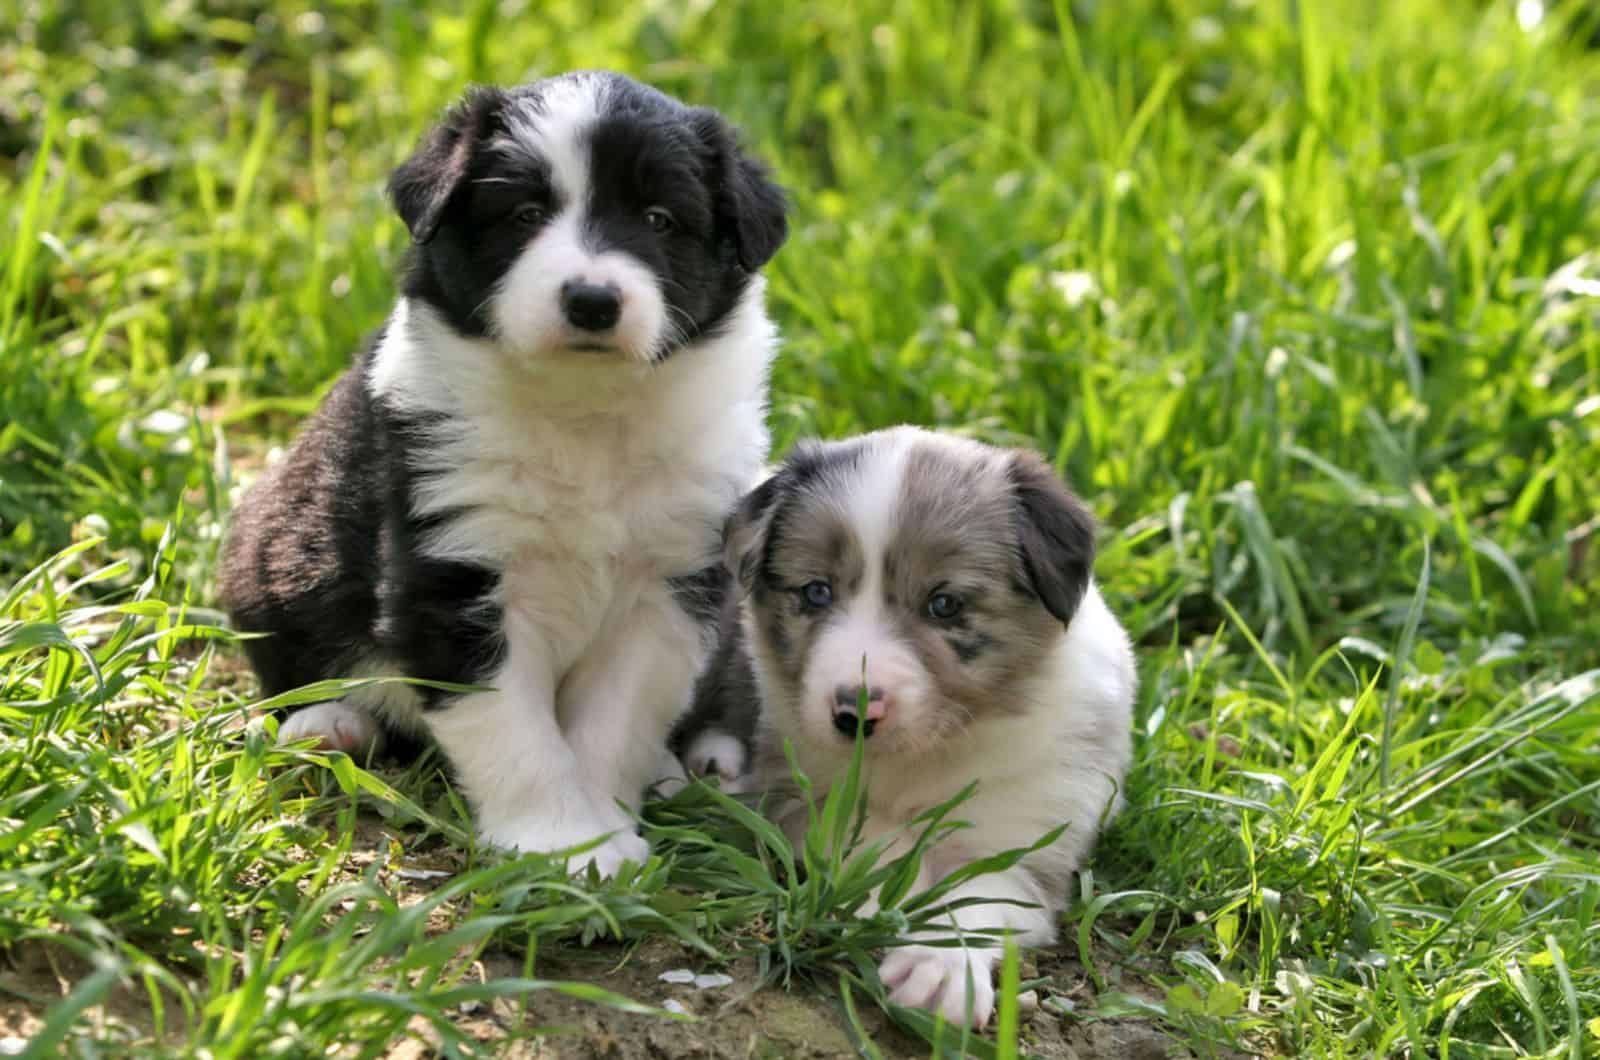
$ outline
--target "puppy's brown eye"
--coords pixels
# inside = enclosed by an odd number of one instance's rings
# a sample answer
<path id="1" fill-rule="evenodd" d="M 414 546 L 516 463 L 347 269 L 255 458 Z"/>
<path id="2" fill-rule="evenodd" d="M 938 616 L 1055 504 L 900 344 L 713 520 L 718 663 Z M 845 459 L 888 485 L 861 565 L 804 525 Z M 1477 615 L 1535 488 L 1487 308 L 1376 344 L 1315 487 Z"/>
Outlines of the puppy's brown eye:
<path id="1" fill-rule="evenodd" d="M 529 225 L 540 223 L 545 218 L 545 211 L 542 205 L 535 203 L 527 203 L 518 207 L 513 214 L 514 219 L 520 224 Z"/>
<path id="2" fill-rule="evenodd" d="M 939 592 L 932 595 L 928 600 L 925 606 L 925 611 L 930 618 L 940 621 L 948 621 L 959 615 L 963 607 L 963 602 L 959 597 L 947 592 Z"/>
<path id="3" fill-rule="evenodd" d="M 833 596 L 831 586 L 826 580 L 814 580 L 804 585 L 801 590 L 801 598 L 806 607 L 813 610 L 825 608 L 832 604 Z"/>
<path id="4" fill-rule="evenodd" d="M 644 216 L 647 223 L 654 232 L 663 234 L 672 230 L 677 223 L 671 212 L 662 207 L 656 206 L 646 210 Z"/>

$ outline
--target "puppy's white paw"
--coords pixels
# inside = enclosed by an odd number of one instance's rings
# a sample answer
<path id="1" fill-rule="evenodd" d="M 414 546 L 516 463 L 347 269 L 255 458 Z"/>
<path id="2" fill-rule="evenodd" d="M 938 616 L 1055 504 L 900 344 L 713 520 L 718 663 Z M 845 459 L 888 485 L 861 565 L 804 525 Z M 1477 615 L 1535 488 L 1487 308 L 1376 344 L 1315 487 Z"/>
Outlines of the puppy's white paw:
<path id="1" fill-rule="evenodd" d="M 650 846 L 644 838 L 631 832 L 613 834 L 601 845 L 589 851 L 568 857 L 568 871 L 572 874 L 583 873 L 592 862 L 602 879 L 609 879 L 617 875 L 625 862 L 643 865 L 650 855 Z"/>
<path id="2" fill-rule="evenodd" d="M 722 790 L 732 792 L 744 791 L 748 763 L 745 748 L 737 738 L 722 730 L 712 728 L 700 733 L 684 752 L 684 763 L 690 773 L 699 776 L 717 775 L 720 779 Z"/>
<path id="3" fill-rule="evenodd" d="M 994 1009 L 993 956 L 986 950 L 910 945 L 893 949 L 879 965 L 880 978 L 890 991 L 890 1000 L 898 1004 L 942 1013 L 949 1024 L 967 1024 L 969 1003 L 971 1025 L 980 1029 L 987 1024 Z"/>
<path id="4" fill-rule="evenodd" d="M 588 850 L 567 857 L 567 867 L 570 874 L 583 873 L 592 862 L 602 878 L 613 878 L 626 860 L 642 865 L 650 855 L 648 842 L 633 832 L 633 823 L 624 819 L 609 823 L 593 822 L 583 823 L 568 821 L 560 826 L 538 818 L 526 818 L 503 822 L 479 822 L 479 835 L 487 844 L 516 853 L 549 853 L 583 845 L 607 833 L 611 833 L 602 843 Z"/>
<path id="5" fill-rule="evenodd" d="M 278 743 L 288 744 L 311 739 L 317 739 L 319 749 L 340 751 L 359 759 L 378 749 L 382 734 L 380 726 L 373 716 L 361 708 L 337 700 L 315 704 L 299 709 L 288 717 L 279 728 Z"/>

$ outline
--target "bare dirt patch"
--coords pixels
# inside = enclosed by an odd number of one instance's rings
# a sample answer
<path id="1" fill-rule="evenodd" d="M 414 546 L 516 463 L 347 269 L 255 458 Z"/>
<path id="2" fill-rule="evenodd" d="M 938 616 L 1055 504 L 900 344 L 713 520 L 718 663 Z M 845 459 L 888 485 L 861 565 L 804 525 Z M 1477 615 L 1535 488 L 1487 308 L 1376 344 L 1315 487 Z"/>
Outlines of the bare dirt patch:
<path id="1" fill-rule="evenodd" d="M 538 977 L 597 984 L 643 1003 L 682 1010 L 685 1020 L 620 1012 L 553 992 L 528 995 L 522 1004 L 476 1005 L 456 1022 L 461 1030 L 481 1042 L 517 1037 L 503 1055 L 544 1060 L 829 1060 L 862 1056 L 835 992 L 805 983 L 754 989 L 758 975 L 752 959 L 712 968 L 703 957 L 668 940 L 652 940 L 631 949 L 612 945 L 547 952 L 537 964 Z M 1043 1006 L 1024 1017 L 1023 1046 L 1028 1054 L 1048 1060 L 1149 1060 L 1188 1053 L 1150 1024 L 1134 1021 L 1081 1022 Z M 928 1056 L 928 1046 L 902 1030 L 863 998 L 856 1005 L 866 1035 L 885 1060 L 911 1060 Z M 1048 955 L 1039 972 L 1051 980 L 1047 994 L 1078 990 L 1069 962 Z M 484 958 L 480 975 L 517 976 L 523 972 L 521 956 L 499 953 Z M 726 974 L 733 982 L 708 988 L 662 980 L 663 973 L 682 971 Z M 418 1040 L 399 1044 L 388 1054 L 391 1060 L 415 1060 L 432 1055 L 424 1034 Z"/>

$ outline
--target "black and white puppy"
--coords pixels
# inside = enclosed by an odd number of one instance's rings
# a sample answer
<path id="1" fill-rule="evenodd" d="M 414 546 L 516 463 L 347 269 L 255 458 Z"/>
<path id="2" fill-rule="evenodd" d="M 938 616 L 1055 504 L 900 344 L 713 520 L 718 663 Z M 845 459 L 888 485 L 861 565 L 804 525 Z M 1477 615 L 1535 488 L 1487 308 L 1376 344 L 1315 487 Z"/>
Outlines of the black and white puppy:
<path id="1" fill-rule="evenodd" d="M 721 525 L 766 456 L 766 379 L 775 341 L 758 272 L 786 238 L 785 201 L 763 165 L 744 154 L 725 119 L 616 74 L 584 71 L 513 88 L 470 91 L 393 174 L 389 192 L 415 243 L 401 298 L 369 348 L 337 383 L 284 460 L 266 472 L 237 508 L 223 558 L 220 591 L 237 629 L 271 634 L 246 646 L 269 695 L 327 677 L 393 675 L 493 688 L 456 695 L 387 682 L 292 714 L 280 734 L 359 753 L 386 735 L 428 735 L 447 755 L 485 841 L 516 850 L 554 851 L 612 834 L 590 857 L 604 873 L 648 853 L 625 811 L 671 763 L 664 746 L 710 647 L 725 577 L 719 557 Z"/>
<path id="2" fill-rule="evenodd" d="M 977 781 L 976 794 L 954 814 L 976 826 L 952 835 L 927 853 L 915 894 L 977 859 L 1031 844 L 1065 822 L 1061 839 L 1002 873 L 980 876 L 954 889 L 950 902 L 975 901 L 950 915 L 966 947 L 934 947 L 915 940 L 890 952 L 879 970 L 895 1001 L 985 1023 L 994 1007 L 992 972 L 1000 951 L 982 930 L 1012 931 L 1022 946 L 1051 943 L 1070 879 L 1118 800 L 1131 752 L 1131 710 L 1137 678 L 1129 641 L 1092 582 L 1093 524 L 1087 511 L 1037 455 L 903 426 L 841 442 L 802 446 L 743 502 L 728 524 L 727 560 L 745 590 L 742 604 L 727 610 L 717 661 L 699 684 L 696 707 L 677 736 L 692 771 L 721 773 L 736 788 L 769 792 L 768 809 L 798 842 L 807 824 L 807 807 L 791 781 L 784 740 L 821 797 L 849 766 L 858 727 L 865 736 L 866 840 L 891 839 L 889 857 L 903 852 L 916 834 L 915 818 Z"/>

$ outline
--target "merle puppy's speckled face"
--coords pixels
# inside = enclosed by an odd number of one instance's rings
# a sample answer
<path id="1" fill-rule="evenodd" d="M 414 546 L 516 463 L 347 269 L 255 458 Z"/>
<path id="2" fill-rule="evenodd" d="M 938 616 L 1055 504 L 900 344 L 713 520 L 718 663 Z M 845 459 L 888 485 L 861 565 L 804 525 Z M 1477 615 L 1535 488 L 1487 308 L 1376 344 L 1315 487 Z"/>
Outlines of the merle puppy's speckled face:
<path id="1" fill-rule="evenodd" d="M 784 734 L 806 738 L 813 746 L 852 740 L 859 726 L 868 735 L 868 753 L 921 752 L 941 742 L 980 715 L 1024 710 L 1017 691 L 1069 624 L 1089 583 L 1093 552 L 1093 520 L 1038 456 L 904 427 L 842 442 L 803 446 L 745 500 L 728 524 L 728 560 L 748 593 L 746 628 L 763 698 Z"/>
<path id="2" fill-rule="evenodd" d="M 476 88 L 430 133 L 390 180 L 391 195 L 417 246 L 405 293 L 428 301 L 462 334 L 491 338 L 511 354 L 534 357 L 572 351 L 615 353 L 642 363 L 653 363 L 715 329 L 787 235 L 783 196 L 760 163 L 741 153 L 734 130 L 713 110 L 693 108 L 618 74 L 584 72 L 556 77 L 514 89 Z"/>

